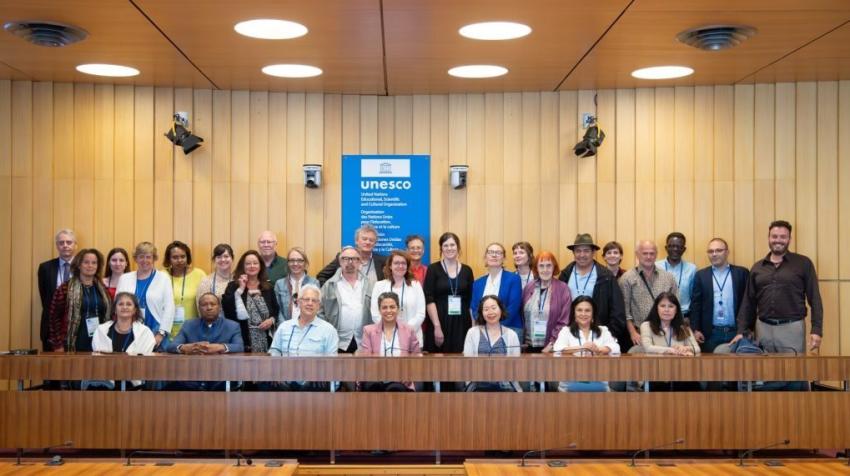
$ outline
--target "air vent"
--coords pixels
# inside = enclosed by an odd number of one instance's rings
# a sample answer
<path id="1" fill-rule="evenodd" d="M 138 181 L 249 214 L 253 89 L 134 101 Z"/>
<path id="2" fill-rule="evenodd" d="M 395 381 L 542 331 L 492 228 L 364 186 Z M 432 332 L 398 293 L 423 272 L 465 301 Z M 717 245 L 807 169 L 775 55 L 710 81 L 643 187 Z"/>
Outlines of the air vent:
<path id="1" fill-rule="evenodd" d="M 34 21 L 20 21 L 18 22 L 9 22 L 4 25 L 5 30 L 29 42 L 39 46 L 52 47 L 62 47 L 67 46 L 85 39 L 88 35 L 87 31 L 75 26 L 52 22 Z"/>
<path id="2" fill-rule="evenodd" d="M 716 51 L 734 47 L 756 34 L 757 30 L 753 27 L 736 25 L 708 25 L 687 30 L 680 33 L 677 36 L 678 41 L 702 50 L 711 51 Z"/>

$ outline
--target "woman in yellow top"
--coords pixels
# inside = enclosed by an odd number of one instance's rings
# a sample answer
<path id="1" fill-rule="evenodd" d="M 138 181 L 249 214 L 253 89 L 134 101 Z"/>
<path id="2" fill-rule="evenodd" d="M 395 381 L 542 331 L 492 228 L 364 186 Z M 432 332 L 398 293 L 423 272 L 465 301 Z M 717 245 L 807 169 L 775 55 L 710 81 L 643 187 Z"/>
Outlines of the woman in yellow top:
<path id="1" fill-rule="evenodd" d="M 207 276 L 203 270 L 192 267 L 191 249 L 184 242 L 174 241 L 166 247 L 163 265 L 169 275 L 172 285 L 175 307 L 174 319 L 170 335 L 176 336 L 186 320 L 198 317 L 196 298 L 200 281 Z"/>

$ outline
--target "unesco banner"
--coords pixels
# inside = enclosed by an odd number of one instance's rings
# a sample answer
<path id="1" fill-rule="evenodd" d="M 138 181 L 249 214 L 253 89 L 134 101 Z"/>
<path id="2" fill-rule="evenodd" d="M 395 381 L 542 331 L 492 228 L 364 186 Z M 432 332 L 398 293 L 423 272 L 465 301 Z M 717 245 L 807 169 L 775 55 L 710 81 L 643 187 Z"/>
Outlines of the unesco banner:
<path id="1" fill-rule="evenodd" d="M 386 255 L 391 249 L 405 249 L 404 238 L 411 234 L 419 234 L 426 239 L 423 263 L 429 263 L 430 209 L 430 155 L 342 155 L 342 234 L 341 241 L 343 245 L 353 245 L 354 231 L 363 224 L 369 223 L 378 230 L 379 237 L 375 252 Z"/>

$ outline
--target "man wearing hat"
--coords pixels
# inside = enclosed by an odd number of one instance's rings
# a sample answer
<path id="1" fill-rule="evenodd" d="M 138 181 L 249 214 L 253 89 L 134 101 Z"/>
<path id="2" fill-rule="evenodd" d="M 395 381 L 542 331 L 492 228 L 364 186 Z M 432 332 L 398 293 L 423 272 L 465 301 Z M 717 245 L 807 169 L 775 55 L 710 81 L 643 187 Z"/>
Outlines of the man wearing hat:
<path id="1" fill-rule="evenodd" d="M 627 347 L 630 340 L 626 331 L 624 302 L 621 290 L 615 277 L 607 267 L 595 261 L 595 253 L 601 248 L 595 244 L 591 235 L 586 233 L 577 235 L 573 244 L 566 247 L 574 254 L 574 261 L 567 265 L 558 278 L 568 284 L 573 300 L 582 295 L 588 296 L 593 299 L 597 323 L 606 326 L 615 338 Z"/>

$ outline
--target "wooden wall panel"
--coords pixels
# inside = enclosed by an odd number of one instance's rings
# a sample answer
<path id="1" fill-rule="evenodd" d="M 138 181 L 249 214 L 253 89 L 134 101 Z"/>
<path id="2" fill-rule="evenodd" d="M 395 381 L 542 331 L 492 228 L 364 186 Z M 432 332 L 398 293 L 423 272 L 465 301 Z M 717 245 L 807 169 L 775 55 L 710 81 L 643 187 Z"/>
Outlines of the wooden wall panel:
<path id="1" fill-rule="evenodd" d="M 464 259 L 480 276 L 484 245 L 493 240 L 509 246 L 520 239 L 529 240 L 537 251 L 550 250 L 566 265 L 573 257 L 564 247 L 580 232 L 592 233 L 600 245 L 615 238 L 625 246 L 624 267 L 633 266 L 634 242 L 642 237 L 659 241 L 674 228 L 689 237 L 688 259 L 706 266 L 705 246 L 713 235 L 729 239 L 735 263 L 747 266 L 766 252 L 766 225 L 773 219 L 788 218 L 794 225 L 793 248 L 815 259 L 828 305 L 824 353 L 850 353 L 850 254 L 839 246 L 850 238 L 850 191 L 842 185 L 850 179 L 850 81 L 581 91 L 397 96 L 374 96 L 179 89 L 105 85 L 0 81 L 0 304 L 0 347 L 33 343 L 40 309 L 34 274 L 37 264 L 55 255 L 52 236 L 61 227 L 75 227 L 81 246 L 132 248 L 138 241 L 151 240 L 162 250 L 173 238 L 190 242 L 200 268 L 209 270 L 211 248 L 226 241 L 240 254 L 255 245 L 256 235 L 266 227 L 279 234 L 279 253 L 294 245 L 306 247 L 315 273 L 340 247 L 341 154 L 431 154 L 431 256 L 438 259 L 438 234 L 449 229 L 461 235 Z M 190 128 L 206 142 L 188 157 L 162 138 L 176 109 L 190 112 Z M 596 158 L 576 159 L 571 150 L 584 133 L 580 126 L 582 112 L 595 112 L 608 136 Z M 305 162 L 323 164 L 324 186 L 314 191 L 303 188 L 301 167 Z M 449 164 L 470 165 L 468 188 L 454 191 L 447 182 Z"/>

